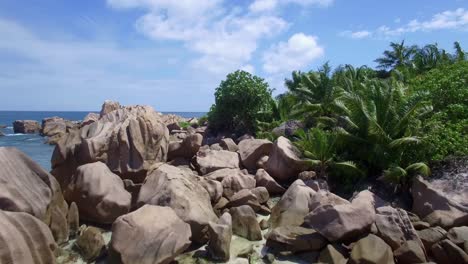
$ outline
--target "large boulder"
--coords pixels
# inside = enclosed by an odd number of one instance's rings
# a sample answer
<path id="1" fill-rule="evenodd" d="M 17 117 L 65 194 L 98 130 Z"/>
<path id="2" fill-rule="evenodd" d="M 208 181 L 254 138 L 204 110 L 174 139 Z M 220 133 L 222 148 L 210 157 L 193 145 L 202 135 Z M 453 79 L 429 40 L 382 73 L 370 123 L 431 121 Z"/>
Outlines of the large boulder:
<path id="1" fill-rule="evenodd" d="M 64 191 L 64 194 L 67 201 L 76 203 L 78 207 L 80 216 L 83 219 L 98 223 L 107 224 L 113 223 L 116 218 L 129 212 L 131 205 L 131 194 L 125 190 L 123 181 L 119 176 L 111 172 L 103 162 L 96 162 L 83 165 L 78 168 L 70 183 Z"/>
<path id="2" fill-rule="evenodd" d="M 149 264 L 167 264 L 189 247 L 191 234 L 190 226 L 179 218 L 172 208 L 150 205 L 146 205 L 141 208 L 131 213 L 119 217 L 112 225 L 112 234 L 111 241 L 109 246 L 111 263 L 121 263 L 128 264 L 132 263 Z"/>
<path id="3" fill-rule="evenodd" d="M 265 155 L 269 155 L 273 146 L 272 142 L 268 140 L 264 139 L 246 139 L 239 142 L 238 146 L 241 160 L 242 164 L 249 170 L 256 170 L 256 164 L 259 159 Z"/>
<path id="4" fill-rule="evenodd" d="M 350 261 L 347 263 L 356 264 L 394 264 L 394 257 L 390 246 L 385 243 L 382 239 L 370 233 L 367 237 L 363 238 L 356 242 L 352 249 L 350 256 Z"/>
<path id="5" fill-rule="evenodd" d="M 149 174 L 141 188 L 136 206 L 140 206 L 147 204 L 171 207 L 182 220 L 191 226 L 192 240 L 198 242 L 207 242 L 207 226 L 210 221 L 216 222 L 218 217 L 214 214 L 209 193 L 199 183 L 193 176 L 185 171 L 171 165 L 163 164 Z"/>
<path id="6" fill-rule="evenodd" d="M 62 118 L 58 117 L 49 117 L 51 118 L 46 118 L 42 120 L 42 124 L 41 133 L 42 136 L 47 136 L 48 138 L 48 143 L 51 144 L 56 144 L 60 139 L 63 135 L 67 133 L 69 129 L 71 129 L 75 126 L 71 121 L 67 121 Z"/>
<path id="7" fill-rule="evenodd" d="M 445 239 L 436 244 L 432 246 L 431 251 L 437 263 L 448 264 L 454 263 L 467 264 L 468 262 L 468 253 L 465 252 L 459 247 L 454 243 L 448 239 Z"/>
<path id="8" fill-rule="evenodd" d="M 14 133 L 30 134 L 39 133 L 41 129 L 41 128 L 38 122 L 34 120 L 17 120 L 13 122 L 13 129 Z"/>
<path id="9" fill-rule="evenodd" d="M 217 223 L 210 222 L 208 227 L 209 235 L 209 241 L 207 246 L 207 250 L 210 255 L 212 259 L 222 261 L 228 261 L 230 257 L 230 249 L 232 234 L 232 218 L 230 214 L 226 211 L 219 219 Z"/>
<path id="10" fill-rule="evenodd" d="M 306 216 L 304 221 L 307 226 L 315 229 L 324 236 L 331 242 L 339 241 L 343 241 L 357 236 L 364 235 L 370 232 L 371 225 L 374 223 L 376 218 L 375 207 L 377 199 L 374 194 L 366 190 L 361 192 L 353 199 L 351 203 L 335 204 L 324 204 L 317 207 Z"/>
<path id="11" fill-rule="evenodd" d="M 185 158 L 190 159 L 195 155 L 196 155 L 200 148 L 202 144 L 203 138 L 203 136 L 199 134 L 193 134 L 189 135 L 181 142 L 176 141 L 169 144 L 168 156 L 168 160 L 172 160 L 176 158 Z"/>
<path id="12" fill-rule="evenodd" d="M 32 215 L 46 223 L 51 229 L 53 235 L 58 244 L 68 240 L 68 226 L 66 218 L 68 210 L 68 206 L 63 197 L 61 189 L 55 178 L 48 173 L 23 153 L 15 148 L 7 147 L 0 147 L 0 185 L 0 210 L 19 212 L 24 212 Z"/>
<path id="13" fill-rule="evenodd" d="M 433 188 L 430 183 L 426 181 L 419 176 L 414 179 L 412 188 L 413 204 L 412 211 L 417 214 L 420 218 L 433 226 L 436 225 L 446 228 L 457 226 L 468 225 L 468 207 L 462 205 L 453 200 L 450 199 L 441 192 Z"/>
<path id="14" fill-rule="evenodd" d="M 253 175 L 244 174 L 241 170 L 237 169 L 220 169 L 205 176 L 206 178 L 219 181 L 222 185 L 223 189 L 223 195 L 228 198 L 232 196 L 235 193 L 244 189 L 252 189 L 256 187 L 256 182 Z"/>
<path id="15" fill-rule="evenodd" d="M 279 184 L 263 169 L 259 169 L 256 173 L 255 176 L 256 186 L 259 187 L 265 187 L 271 195 L 282 194 L 287 190 Z"/>
<path id="16" fill-rule="evenodd" d="M 329 192 L 317 192 L 309 187 L 301 180 L 296 180 L 288 189 L 281 198 L 280 200 L 272 209 L 271 215 L 269 220 L 272 227 L 285 226 L 299 226 L 303 224 L 305 216 L 312 210 L 322 204 L 328 205 L 349 204 L 349 202 Z"/>
<path id="17" fill-rule="evenodd" d="M 227 150 L 233 152 L 237 152 L 239 149 L 238 145 L 235 143 L 233 139 L 229 138 L 224 138 L 220 140 L 219 144 L 222 149 Z"/>
<path id="18" fill-rule="evenodd" d="M 447 231 L 446 231 L 442 228 L 438 226 L 434 227 L 418 231 L 417 232 L 418 236 L 422 242 L 425 248 L 425 249 L 429 251 L 433 245 L 446 238 L 447 234 Z"/>
<path id="19" fill-rule="evenodd" d="M 92 112 L 87 114 L 81 123 L 81 126 L 85 126 L 95 122 L 99 120 L 100 116 L 100 114 Z"/>
<path id="20" fill-rule="evenodd" d="M 324 237 L 314 230 L 312 229 L 296 226 L 280 226 L 270 231 L 266 236 L 267 241 L 266 244 L 267 246 L 276 250 L 283 251 L 295 252 L 312 251 L 318 251 L 327 245 L 328 241 Z"/>
<path id="21" fill-rule="evenodd" d="M 196 155 L 195 159 L 195 163 L 197 164 L 198 169 L 202 175 L 204 175 L 215 171 L 221 169 L 229 168 L 230 169 L 238 169 L 240 165 L 239 154 L 234 152 L 232 152 L 225 150 L 221 150 L 201 149 Z"/>
<path id="22" fill-rule="evenodd" d="M 101 108 L 100 115 L 101 118 L 107 114 L 115 110 L 121 109 L 119 108 L 122 106 L 120 106 L 119 102 L 112 101 L 110 100 L 106 100 L 103 104 Z"/>
<path id="23" fill-rule="evenodd" d="M 427 261 L 424 246 L 412 224 L 408 215 L 404 210 L 397 208 L 398 209 L 388 206 L 384 206 L 376 209 L 376 219 L 375 223 L 378 231 L 378 236 L 382 238 L 395 252 L 396 257 L 402 263 L 422 263 Z"/>
<path id="24" fill-rule="evenodd" d="M 233 233 L 237 235 L 245 238 L 251 241 L 258 241 L 262 239 L 261 229 L 258 222 L 257 223 L 256 215 L 254 211 L 251 207 L 246 205 L 243 205 L 238 207 L 234 207 L 230 209 L 230 213 L 232 216 L 232 221 L 233 221 L 232 225 Z"/>
<path id="25" fill-rule="evenodd" d="M 78 130 L 73 130 L 62 138 L 55 148 L 52 158 L 52 173 L 59 181 L 62 187 L 67 186 L 76 168 L 80 165 L 100 161 L 106 164 L 112 172 L 124 179 L 131 179 L 137 183 L 142 182 L 146 176 L 147 172 L 152 165 L 162 161 L 166 162 L 169 142 L 169 134 L 167 129 L 161 121 L 159 115 L 149 106 L 130 106 L 112 111 L 104 115 L 97 121 Z"/>
<path id="26" fill-rule="evenodd" d="M 306 162 L 300 158 L 301 154 L 299 150 L 290 142 L 290 140 L 284 137 L 279 137 L 275 142 L 272 149 L 268 160 L 266 164 L 266 171 L 274 178 L 280 181 L 291 181 L 297 178 L 298 174 L 303 171 L 307 170 L 309 166 L 308 166 Z"/>
<path id="27" fill-rule="evenodd" d="M 56 263 L 55 255 L 58 250 L 58 246 L 55 241 L 49 228 L 43 222 L 29 214 L 20 212 L 8 212 L 0 210 L 0 263 L 32 263 L 51 264 Z"/>

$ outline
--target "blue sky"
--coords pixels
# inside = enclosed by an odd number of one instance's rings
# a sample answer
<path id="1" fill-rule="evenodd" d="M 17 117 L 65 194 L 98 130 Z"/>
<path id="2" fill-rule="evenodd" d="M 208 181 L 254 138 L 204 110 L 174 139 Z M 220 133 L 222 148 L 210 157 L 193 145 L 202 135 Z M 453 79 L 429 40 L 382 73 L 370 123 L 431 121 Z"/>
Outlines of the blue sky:
<path id="1" fill-rule="evenodd" d="M 226 74 L 237 69 L 243 69 L 265 78 L 278 93 L 284 91 L 283 80 L 290 76 L 291 71 L 315 69 L 328 60 L 334 66 L 346 64 L 375 66 L 374 61 L 391 42 L 404 40 L 409 44 L 424 44 L 437 42 L 439 46 L 452 51 L 453 41 L 460 41 L 463 48 L 468 49 L 468 0 L 417 0 L 412 1 L 338 0 L 101 0 L 67 1 L 63 0 L 0 0 L 0 110 L 97 110 L 105 99 L 117 100 L 124 104 L 148 104 L 160 111 L 207 111 L 212 103 L 214 90 Z"/>

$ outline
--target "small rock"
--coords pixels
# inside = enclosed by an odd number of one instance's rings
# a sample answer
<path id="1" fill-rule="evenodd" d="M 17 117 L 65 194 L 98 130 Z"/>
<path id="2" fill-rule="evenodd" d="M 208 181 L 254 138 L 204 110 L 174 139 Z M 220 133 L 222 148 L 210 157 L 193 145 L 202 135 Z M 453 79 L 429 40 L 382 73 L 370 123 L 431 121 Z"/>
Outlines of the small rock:
<path id="1" fill-rule="evenodd" d="M 245 238 L 251 241 L 255 241 L 262 240 L 262 236 L 260 227 L 258 222 L 257 222 L 255 213 L 251 207 L 246 205 L 241 206 L 232 208 L 231 207 L 230 212 L 232 216 L 233 224 L 233 233 L 240 236 Z"/>
<path id="2" fill-rule="evenodd" d="M 219 145 L 220 145 L 222 149 L 227 150 L 233 152 L 237 152 L 239 148 L 238 147 L 236 143 L 230 138 L 224 138 L 220 140 Z"/>
<path id="3" fill-rule="evenodd" d="M 260 169 L 265 169 L 266 167 L 266 163 L 268 162 L 269 156 L 267 155 L 263 155 L 265 156 L 260 157 L 258 161 L 256 163 L 256 167 Z"/>
<path id="4" fill-rule="evenodd" d="M 268 190 L 269 194 L 283 194 L 286 190 L 285 188 L 280 185 L 263 169 L 259 169 L 256 173 L 255 178 L 257 188 L 258 187 L 264 187 Z"/>
<path id="5" fill-rule="evenodd" d="M 263 219 L 259 222 L 259 223 L 261 230 L 265 230 L 269 228 L 270 226 L 269 222 L 267 221 L 269 220 Z"/>
<path id="6" fill-rule="evenodd" d="M 382 239 L 370 233 L 368 236 L 357 241 L 353 247 L 350 255 L 350 259 L 349 263 L 354 264 L 394 264 L 394 257 L 390 246 L 385 243 Z"/>
<path id="7" fill-rule="evenodd" d="M 442 240 L 446 237 L 447 233 L 444 229 L 438 226 L 435 227 L 426 229 L 420 231 L 416 231 L 423 244 L 426 250 L 430 250 L 432 246 Z"/>
<path id="8" fill-rule="evenodd" d="M 282 226 L 276 228 L 269 232 L 266 236 L 267 240 L 266 245 L 271 248 L 281 251 L 299 252 L 306 251 L 317 251 L 324 247 L 327 243 L 327 240 L 315 230 L 297 226 Z"/>
<path id="9" fill-rule="evenodd" d="M 424 250 L 421 246 L 419 242 L 412 240 L 408 240 L 396 250 L 395 249 L 394 254 L 399 264 L 400 263 L 424 263 L 427 261 Z"/>
<path id="10" fill-rule="evenodd" d="M 268 190 L 264 187 L 257 187 L 251 190 L 251 192 L 256 196 L 259 203 L 262 204 L 266 203 L 269 199 L 269 194 Z"/>
<path id="11" fill-rule="evenodd" d="M 91 261 L 99 257 L 102 253 L 104 248 L 105 248 L 105 244 L 104 239 L 99 229 L 92 227 L 87 227 L 79 236 L 76 241 L 76 245 L 84 259 Z"/>
<path id="12" fill-rule="evenodd" d="M 242 164 L 249 170 L 255 170 L 257 161 L 262 157 L 269 154 L 272 148 L 273 144 L 271 141 L 263 139 L 245 139 L 240 142 L 238 146 L 241 160 Z"/>
<path id="13" fill-rule="evenodd" d="M 67 220 L 69 228 L 70 236 L 73 237 L 77 235 L 78 234 L 79 224 L 79 213 L 78 208 L 75 202 L 72 202 L 70 205 L 67 216 Z"/>
<path id="14" fill-rule="evenodd" d="M 217 223 L 210 222 L 208 226 L 209 239 L 207 247 L 208 252 L 213 259 L 223 261 L 228 261 L 230 257 L 230 247 L 232 235 L 232 216 L 228 213 L 224 213 L 219 219 Z"/>
<path id="15" fill-rule="evenodd" d="M 322 250 L 319 257 L 318 262 L 322 263 L 333 264 L 346 264 L 347 262 L 347 258 L 345 257 L 347 254 L 346 250 L 343 247 L 336 244 L 329 244 Z"/>
<path id="16" fill-rule="evenodd" d="M 312 180 L 316 178 L 316 172 L 312 171 L 304 171 L 298 174 L 298 179 L 300 179 L 304 181 L 304 182 L 310 180 Z"/>

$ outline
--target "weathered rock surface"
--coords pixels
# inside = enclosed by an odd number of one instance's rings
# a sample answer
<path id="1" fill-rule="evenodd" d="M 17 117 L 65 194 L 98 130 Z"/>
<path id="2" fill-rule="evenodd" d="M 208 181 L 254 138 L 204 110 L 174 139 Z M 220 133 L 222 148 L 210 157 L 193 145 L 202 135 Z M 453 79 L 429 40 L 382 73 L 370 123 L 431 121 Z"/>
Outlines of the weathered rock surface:
<path id="1" fill-rule="evenodd" d="M 74 202 L 77 204 L 81 218 L 98 223 L 107 224 L 113 223 L 116 218 L 129 212 L 131 205 L 131 194 L 125 190 L 124 184 L 120 177 L 110 171 L 104 163 L 100 162 L 95 162 L 79 166 L 70 183 L 64 191 L 65 197 L 69 202 Z"/>
<path id="2" fill-rule="evenodd" d="M 385 243 L 382 239 L 370 233 L 368 236 L 359 240 L 353 247 L 351 252 L 350 257 L 349 263 L 354 264 L 394 264 L 394 257 L 390 246 Z"/>
<path id="3" fill-rule="evenodd" d="M 266 203 L 269 199 L 270 198 L 268 190 L 264 187 L 257 187 L 251 190 L 251 192 L 256 196 L 259 203 L 262 204 Z"/>
<path id="4" fill-rule="evenodd" d="M 214 180 L 220 181 L 223 187 L 223 195 L 228 198 L 232 196 L 235 193 L 244 189 L 252 189 L 256 187 L 256 182 L 253 175 L 248 175 L 244 173 L 238 169 L 220 169 L 205 176 L 206 178 Z"/>
<path id="5" fill-rule="evenodd" d="M 329 192 L 317 192 L 305 185 L 302 180 L 296 180 L 288 189 L 277 204 L 272 208 L 272 212 L 269 220 L 272 227 L 285 226 L 299 226 L 303 224 L 305 216 L 311 211 L 320 205 L 324 204 L 327 205 L 349 204 L 349 202 Z"/>
<path id="6" fill-rule="evenodd" d="M 83 120 L 81 124 L 81 126 L 85 126 L 95 122 L 100 119 L 100 114 L 94 113 L 88 113 Z"/>
<path id="7" fill-rule="evenodd" d="M 107 114 L 115 110 L 117 110 L 121 108 L 119 102 L 112 101 L 110 100 L 106 100 L 103 104 L 100 112 L 100 116 L 101 118 Z"/>
<path id="8" fill-rule="evenodd" d="M 457 226 L 468 225 L 468 207 L 462 205 L 448 198 L 442 193 L 431 187 L 430 183 L 422 179 L 422 177 L 416 177 L 413 183 L 412 189 L 413 201 L 413 206 L 412 211 L 418 215 L 423 220 L 431 224 L 432 226 L 437 225 L 446 228 Z"/>
<path id="9" fill-rule="evenodd" d="M 65 134 L 71 129 L 75 127 L 77 127 L 77 125 L 72 122 L 59 117 L 49 117 L 51 118 L 46 118 L 42 120 L 42 124 L 41 133 L 42 136 L 47 136 L 48 138 L 48 143 L 51 144 L 56 144 L 64 134 Z"/>
<path id="10" fill-rule="evenodd" d="M 46 223 L 51 229 L 54 237 L 59 244 L 68 240 L 68 225 L 66 219 L 68 207 L 62 195 L 60 187 L 54 177 L 48 173 L 23 153 L 15 148 L 7 147 L 0 147 L 0 185 L 0 210 L 19 212 L 24 212 L 32 215 Z"/>
<path id="11" fill-rule="evenodd" d="M 264 187 L 268 190 L 269 194 L 275 195 L 276 194 L 283 194 L 286 190 L 285 188 L 280 185 L 263 169 L 258 169 L 255 176 L 256 186 L 259 187 Z"/>
<path id="12" fill-rule="evenodd" d="M 251 207 L 255 212 L 257 212 L 261 210 L 261 206 L 258 200 L 257 196 L 254 195 L 251 190 L 245 189 L 242 190 L 236 193 L 231 197 L 229 198 L 229 202 L 230 203 L 226 204 L 225 208 L 229 208 L 236 207 L 243 205 L 247 205 Z"/>
<path id="13" fill-rule="evenodd" d="M 449 263 L 447 264 L 453 263 L 468 264 L 468 254 L 455 244 L 449 240 L 445 239 L 436 244 L 433 245 L 431 249 L 433 255 L 437 263 Z"/>
<path id="14" fill-rule="evenodd" d="M 342 241 L 357 236 L 367 234 L 370 230 L 371 226 L 375 221 L 375 198 L 374 194 L 368 191 L 362 191 L 348 204 L 345 203 L 336 205 L 326 204 L 317 207 L 306 216 L 304 221 L 307 226 L 315 229 L 324 236 L 331 242 Z"/>
<path id="15" fill-rule="evenodd" d="M 238 169 L 240 164 L 239 155 L 238 153 L 222 150 L 201 149 L 196 155 L 195 161 L 201 174 L 204 175 L 214 171 L 227 168 L 232 169 Z"/>
<path id="16" fill-rule="evenodd" d="M 461 227 L 455 227 L 450 229 L 447 234 L 447 238 L 454 243 L 459 246 L 463 247 L 464 243 L 468 241 L 468 226 L 463 226 Z"/>
<path id="17" fill-rule="evenodd" d="M 149 168 L 157 162 L 166 161 L 169 141 L 168 130 L 161 121 L 159 115 L 149 106 L 130 106 L 107 113 L 97 121 L 76 131 L 71 131 L 62 138 L 55 148 L 52 158 L 52 173 L 58 180 L 63 188 L 67 186 L 76 168 L 80 165 L 100 161 L 106 164 L 112 172 L 124 179 L 131 179 L 138 184 L 143 181 Z"/>
<path id="18" fill-rule="evenodd" d="M 384 206 L 376 209 L 376 219 L 375 223 L 377 227 L 379 237 L 383 239 L 395 252 L 396 258 L 402 263 L 421 263 L 426 262 L 426 259 L 424 247 L 406 212 L 401 209 L 388 206 Z"/>
<path id="19" fill-rule="evenodd" d="M 168 160 L 172 160 L 176 158 L 185 158 L 189 159 L 193 157 L 199 150 L 202 144 L 203 138 L 203 136 L 199 134 L 191 134 L 186 137 L 182 142 L 171 142 L 169 145 L 168 156 Z"/>
<path id="20" fill-rule="evenodd" d="M 140 191 L 137 205 L 140 206 L 147 204 L 171 207 L 182 220 L 191 226 L 192 240 L 198 242 L 202 243 L 207 241 L 207 226 L 210 221 L 216 222 L 218 217 L 214 214 L 209 193 L 198 182 L 192 175 L 176 167 L 167 164 L 163 164 L 148 175 Z"/>
<path id="21" fill-rule="evenodd" d="M 251 241 L 255 241 L 262 240 L 262 236 L 261 231 L 259 224 L 256 219 L 256 216 L 254 211 L 251 207 L 246 205 L 241 205 L 243 206 L 235 207 L 230 209 L 230 213 L 232 216 L 232 221 L 233 221 L 232 225 L 233 233 L 237 235 L 245 238 Z"/>
<path id="22" fill-rule="evenodd" d="M 277 136 L 279 137 L 280 136 L 288 137 L 294 135 L 297 130 L 304 128 L 304 124 L 300 121 L 296 120 L 291 120 L 283 123 L 277 127 L 272 130 L 272 133 Z"/>
<path id="23" fill-rule="evenodd" d="M 238 146 L 241 160 L 242 164 L 249 170 L 253 170 L 257 169 L 256 166 L 257 161 L 262 157 L 266 155 L 269 155 L 272 149 L 273 145 L 271 141 L 263 139 L 246 139 L 241 141 L 240 141 Z"/>
<path id="24" fill-rule="evenodd" d="M 69 207 L 68 213 L 67 215 L 67 219 L 69 230 L 70 236 L 73 237 L 77 235 L 78 234 L 79 226 L 79 210 L 75 202 L 72 202 Z"/>
<path id="25" fill-rule="evenodd" d="M 312 229 L 296 226 L 282 226 L 276 228 L 271 231 L 266 235 L 267 241 L 266 245 L 271 248 L 281 251 L 297 252 L 310 251 L 318 251 L 324 247 L 325 247 L 328 242 L 324 237 L 314 230 Z"/>
<path id="26" fill-rule="evenodd" d="M 93 260 L 97 258 L 102 254 L 105 247 L 105 242 L 100 230 L 94 227 L 86 227 L 79 236 L 76 241 L 76 245 L 84 259 L 88 261 L 88 262 Z"/>
<path id="27" fill-rule="evenodd" d="M 287 138 L 283 137 L 279 137 L 275 142 L 272 149 L 267 162 L 266 167 L 266 171 L 274 178 L 280 181 L 291 181 L 297 178 L 299 173 L 308 169 L 306 162 L 300 158 L 300 152 Z"/>
<path id="28" fill-rule="evenodd" d="M 198 179 L 199 184 L 207 191 L 211 199 L 211 203 L 215 203 L 222 197 L 223 193 L 223 187 L 221 183 L 221 182 L 203 177 L 194 176 L 197 181 Z"/>
<path id="29" fill-rule="evenodd" d="M 337 264 L 346 264 L 348 260 L 345 256 L 346 252 L 343 248 L 338 245 L 334 244 L 329 244 L 322 250 L 319 257 L 318 262 L 322 263 Z"/>
<path id="30" fill-rule="evenodd" d="M 220 140 L 219 145 L 220 145 L 222 149 L 227 150 L 233 152 L 237 152 L 239 149 L 238 145 L 230 138 L 224 138 Z"/>
<path id="31" fill-rule="evenodd" d="M 41 128 L 38 122 L 34 120 L 17 120 L 13 122 L 13 129 L 14 133 L 19 133 L 28 134 L 39 133 L 41 129 Z"/>
<path id="32" fill-rule="evenodd" d="M 150 264 L 168 264 L 177 256 L 183 252 L 190 244 L 191 231 L 189 225 L 181 220 L 170 207 L 166 207 L 146 205 L 141 208 L 133 212 L 118 218 L 114 223 L 112 227 L 112 236 L 110 244 L 110 256 L 112 263 L 120 263 L 129 264 L 133 263 Z M 134 243 L 129 243 L 129 241 L 134 241 Z"/>
<path id="33" fill-rule="evenodd" d="M 208 226 L 209 236 L 209 241 L 207 247 L 208 252 L 212 259 L 222 261 L 228 261 L 230 257 L 230 249 L 232 234 L 232 218 L 230 214 L 226 212 L 219 218 L 218 223 L 210 222 Z"/>
<path id="34" fill-rule="evenodd" d="M 21 212 L 8 212 L 0 210 L 0 263 L 26 263 L 51 264 L 56 263 L 55 256 L 58 247 L 49 228 L 43 222 L 29 214 Z"/>
<path id="35" fill-rule="evenodd" d="M 421 240 L 426 250 L 429 251 L 433 245 L 444 239 L 446 237 L 447 233 L 444 229 L 438 226 L 430 228 L 419 231 L 417 231 L 418 236 Z"/>

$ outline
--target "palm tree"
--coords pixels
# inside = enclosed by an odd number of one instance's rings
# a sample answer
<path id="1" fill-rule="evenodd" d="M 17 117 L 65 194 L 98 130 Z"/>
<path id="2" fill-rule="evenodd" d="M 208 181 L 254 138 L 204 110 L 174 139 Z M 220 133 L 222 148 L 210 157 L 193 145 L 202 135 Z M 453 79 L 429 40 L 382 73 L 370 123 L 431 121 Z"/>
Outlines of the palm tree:
<path id="1" fill-rule="evenodd" d="M 460 43 L 456 41 L 455 43 L 454 41 L 455 56 L 455 60 L 458 61 L 464 61 L 466 58 L 466 54 L 462 48 L 461 47 Z"/>
<path id="2" fill-rule="evenodd" d="M 378 67 L 382 69 L 397 69 L 403 67 L 411 67 L 412 65 L 411 60 L 417 48 L 416 46 L 405 46 L 404 39 L 401 43 L 397 43 L 393 42 L 390 43 L 391 50 L 385 50 L 382 57 L 375 60 L 379 65 Z"/>
<path id="3" fill-rule="evenodd" d="M 275 140 L 275 136 L 270 132 L 275 128 L 283 123 L 292 119 L 291 112 L 292 107 L 296 104 L 296 99 L 292 94 L 288 93 L 284 93 L 271 100 L 268 108 L 263 110 L 258 113 L 260 118 L 256 120 L 257 128 L 257 136 L 261 138 L 267 138 L 271 140 Z"/>
<path id="4" fill-rule="evenodd" d="M 309 164 L 316 171 L 318 176 L 327 180 L 329 174 L 338 171 L 345 173 L 361 174 L 362 173 L 358 168 L 355 163 L 348 161 L 340 162 L 336 161 L 337 145 L 337 133 L 326 131 L 318 128 L 314 128 L 307 131 L 301 130 L 297 132 L 298 139 L 295 143 L 296 146 L 303 151 L 304 156 L 306 157 Z"/>
<path id="5" fill-rule="evenodd" d="M 336 122 L 336 113 L 339 113 L 342 105 L 339 99 L 343 93 L 342 89 L 334 85 L 331 75 L 331 68 L 327 62 L 316 72 L 312 72 L 305 73 L 297 72 L 293 72 L 291 80 L 286 80 L 285 84 L 288 88 L 290 93 L 296 98 L 297 104 L 293 107 L 292 116 L 301 117 L 308 123 L 314 123 L 321 122 L 329 124 Z"/>
<path id="6" fill-rule="evenodd" d="M 396 178 L 391 176 L 396 172 L 393 168 L 399 168 L 403 167 L 409 170 L 417 170 L 424 175 L 428 171 L 427 166 L 420 165 L 403 164 L 407 161 L 404 157 L 405 151 L 413 144 L 421 143 L 422 139 L 418 136 L 419 126 L 417 119 L 432 110 L 431 106 L 419 97 L 407 95 L 406 90 L 402 83 L 393 79 L 387 80 L 369 79 L 355 91 L 346 92 L 343 97 L 347 110 L 344 126 L 336 129 L 347 148 L 350 156 L 354 157 L 367 167 L 371 175 L 380 174 L 383 170 L 388 169 L 384 174 L 389 176 L 389 180 Z"/>

